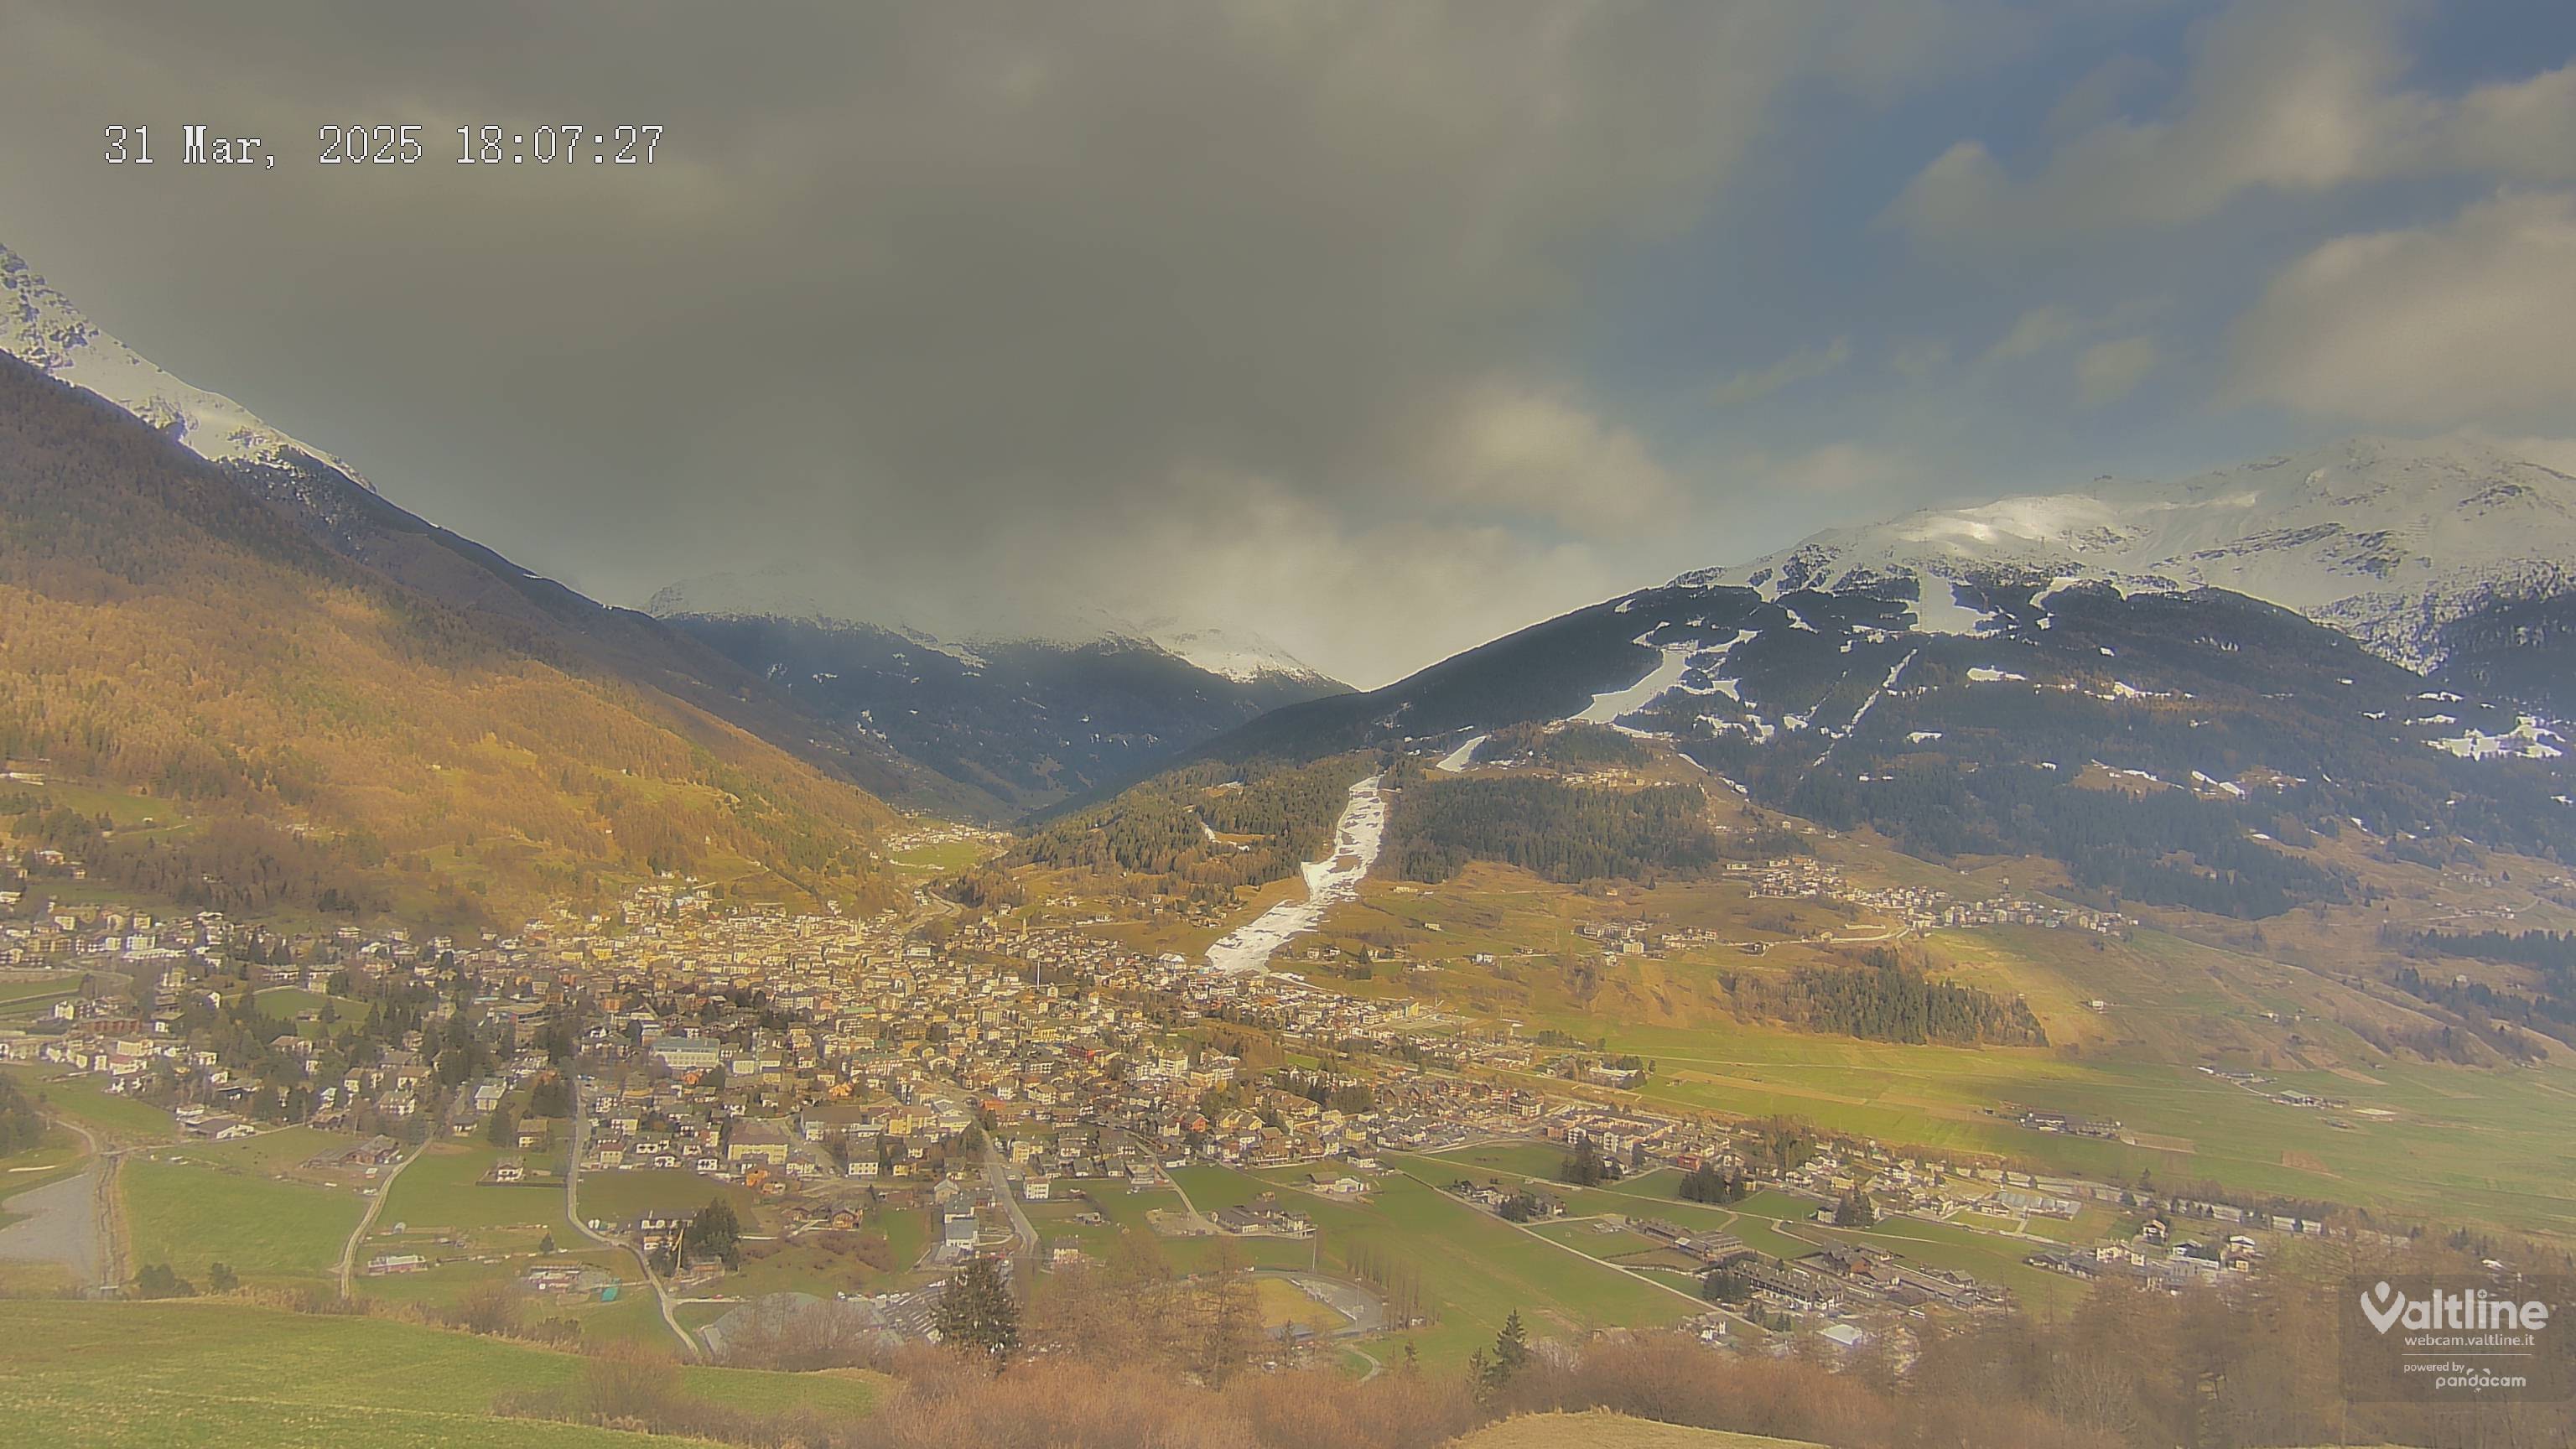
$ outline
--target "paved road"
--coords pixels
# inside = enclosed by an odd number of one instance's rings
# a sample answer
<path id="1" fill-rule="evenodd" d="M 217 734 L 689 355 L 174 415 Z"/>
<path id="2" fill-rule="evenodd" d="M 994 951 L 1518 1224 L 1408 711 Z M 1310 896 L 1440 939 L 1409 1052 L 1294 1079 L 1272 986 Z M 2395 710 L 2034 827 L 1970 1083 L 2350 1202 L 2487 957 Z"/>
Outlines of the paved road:
<path id="1" fill-rule="evenodd" d="M 1004 1206 L 1013 1224 L 1016 1236 L 1025 1253 L 1035 1254 L 1039 1244 L 1039 1237 L 1016 1194 L 1012 1191 L 1003 1160 L 988 1133 L 984 1142 L 985 1169 L 988 1185 Z"/>
<path id="2" fill-rule="evenodd" d="M 356 1255 L 376 1221 L 399 1176 L 426 1151 L 428 1143 L 424 1141 L 380 1180 L 361 1220 L 347 1240 L 337 1268 L 339 1294 L 342 1299 L 352 1298 Z"/>
<path id="3" fill-rule="evenodd" d="M 631 1252 L 655 1294 L 661 1317 L 681 1345 L 684 1360 L 701 1357 L 701 1343 L 677 1320 L 671 1290 L 638 1246 L 620 1242 L 592 1229 L 580 1212 L 578 1200 L 580 1167 L 586 1142 L 587 1118 L 581 1101 L 584 1080 L 577 1071 L 567 1074 L 571 1087 L 570 1116 L 573 1138 L 565 1169 L 566 1217 L 578 1233 L 599 1245 Z"/>

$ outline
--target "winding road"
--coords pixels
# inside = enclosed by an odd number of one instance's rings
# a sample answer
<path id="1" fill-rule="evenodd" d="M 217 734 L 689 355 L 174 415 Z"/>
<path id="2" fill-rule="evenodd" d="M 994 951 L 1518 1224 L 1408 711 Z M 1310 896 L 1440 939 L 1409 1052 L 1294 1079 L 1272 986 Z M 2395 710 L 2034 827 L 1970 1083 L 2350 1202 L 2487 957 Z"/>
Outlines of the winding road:
<path id="1" fill-rule="evenodd" d="M 585 1079 L 577 1072 L 567 1073 L 571 1088 L 569 1115 L 572 1126 L 572 1142 L 564 1173 L 566 1219 L 576 1231 L 592 1242 L 612 1250 L 623 1249 L 633 1255 L 655 1295 L 661 1318 L 680 1343 L 684 1361 L 702 1358 L 702 1344 L 677 1320 L 674 1302 L 668 1287 L 639 1246 L 618 1241 L 592 1229 L 580 1212 L 578 1202 L 580 1168 L 586 1144 L 587 1118 L 581 1102 Z"/>

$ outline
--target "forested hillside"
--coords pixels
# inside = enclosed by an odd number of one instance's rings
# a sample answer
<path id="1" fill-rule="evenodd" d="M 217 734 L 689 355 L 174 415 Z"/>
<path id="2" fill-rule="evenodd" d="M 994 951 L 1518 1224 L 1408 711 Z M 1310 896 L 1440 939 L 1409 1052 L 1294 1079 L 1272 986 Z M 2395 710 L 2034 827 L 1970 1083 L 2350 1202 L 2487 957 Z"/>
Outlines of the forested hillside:
<path id="1" fill-rule="evenodd" d="M 1165 892 L 1214 903 L 1226 900 L 1233 889 L 1294 876 L 1302 862 L 1323 856 L 1352 784 L 1378 767 L 1373 753 L 1331 757 L 1301 766 L 1232 766 L 1205 762 L 1161 774 L 1104 803 L 1068 814 L 1034 831 L 1002 862 L 1007 865 L 1131 873 Z"/>
<path id="2" fill-rule="evenodd" d="M 1388 874 L 1422 883 L 1445 881 L 1471 860 L 1497 860 L 1561 883 L 1619 877 L 1645 880 L 1702 869 L 1720 859 L 1718 839 L 1707 826 L 1705 792 L 1692 786 L 1667 785 L 1629 791 L 1527 777 L 1447 779 L 1425 774 L 1410 762 L 1389 777 L 1396 794 L 1383 858 Z"/>
<path id="3" fill-rule="evenodd" d="M 0 358 L 0 751 L 52 780 L 92 781 L 168 800 L 193 823 L 143 842 L 73 838 L 111 883 L 168 892 L 183 904 L 355 911 L 396 905 L 462 919 L 501 918 L 551 896 L 585 894 L 607 874 L 668 869 L 731 877 L 766 898 L 801 893 L 865 900 L 885 895 L 866 836 L 893 817 L 881 803 L 692 706 L 617 678 L 530 631 L 435 601 L 316 545 L 270 504 L 110 406 Z"/>
<path id="4" fill-rule="evenodd" d="M 1971 986 L 1935 978 L 1884 950 L 1875 950 L 1861 963 L 1797 968 L 1785 978 L 1733 972 L 1721 973 L 1719 980 L 1734 1009 L 1742 1016 L 1782 1021 L 1811 1031 L 1902 1043 L 2047 1045 L 2047 1037 L 2025 1001 L 2003 998 Z"/>

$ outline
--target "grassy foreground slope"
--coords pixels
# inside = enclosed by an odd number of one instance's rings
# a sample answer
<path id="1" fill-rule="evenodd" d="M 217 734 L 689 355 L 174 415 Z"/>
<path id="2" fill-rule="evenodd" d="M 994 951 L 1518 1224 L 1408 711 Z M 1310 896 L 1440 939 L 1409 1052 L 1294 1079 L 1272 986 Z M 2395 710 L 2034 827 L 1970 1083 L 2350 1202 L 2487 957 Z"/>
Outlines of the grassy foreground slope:
<path id="1" fill-rule="evenodd" d="M 524 1344 L 371 1318 L 309 1316 L 234 1302 L 100 1303 L 10 1300 L 0 1309 L 0 1420 L 10 1441 L 74 1446 L 309 1445 L 334 1449 L 477 1449 L 524 1445 L 578 1448 L 683 1442 L 489 1414 L 502 1393 L 566 1387 L 579 1381 L 582 1357 Z M 745 1410 L 805 1406 L 829 1414 L 864 1414 L 876 1403 L 884 1381 L 868 1374 L 797 1375 L 702 1367 L 674 1368 L 686 1394 Z"/>
<path id="2" fill-rule="evenodd" d="M 1597 1449 L 1802 1449 L 1802 1442 L 1661 1423 L 1617 1414 L 1597 1413 L 1550 1413 L 1516 1416 L 1455 1441 L 1454 1449 Z"/>
<path id="3" fill-rule="evenodd" d="M 659 868 L 736 878 L 765 897 L 828 895 L 867 901 L 895 890 L 867 841 L 894 816 L 880 801 L 685 701 L 617 676 L 534 629 L 441 602 L 322 548 L 232 481 L 115 409 L 0 357 L 0 753 L 47 760 L 46 775 L 145 793 L 165 806 L 141 838 L 96 836 L 66 808 L 46 841 L 88 860 L 91 880 L 180 906 L 254 913 L 391 909 L 504 919 L 511 909 Z"/>

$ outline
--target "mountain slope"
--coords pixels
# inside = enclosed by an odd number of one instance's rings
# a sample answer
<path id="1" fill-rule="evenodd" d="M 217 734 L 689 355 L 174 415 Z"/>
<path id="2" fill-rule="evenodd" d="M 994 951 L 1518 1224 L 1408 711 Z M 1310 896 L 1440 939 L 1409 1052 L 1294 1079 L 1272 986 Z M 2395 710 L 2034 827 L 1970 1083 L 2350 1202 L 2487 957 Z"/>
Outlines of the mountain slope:
<path id="1" fill-rule="evenodd" d="M 1344 688 L 1256 631 L 1188 623 L 1170 618 L 1130 619 L 1085 599 L 1055 595 L 1018 599 L 1025 589 L 1012 589 L 1016 602 L 937 600 L 885 595 L 864 568 L 828 572 L 782 564 L 764 570 L 714 572 L 673 583 L 656 592 L 646 609 L 658 617 L 754 618 L 878 630 L 937 648 L 969 661 L 992 649 L 1025 646 L 1073 650 L 1101 644 L 1123 651 L 1157 650 L 1214 676 L 1282 691 L 1302 687 L 1311 695 Z"/>
<path id="2" fill-rule="evenodd" d="M 855 732 L 875 735 L 906 757 L 1016 813 L 1142 773 L 1155 763 L 1279 706 L 1341 689 L 1320 677 L 1256 668 L 1240 679 L 1199 666 L 1147 641 L 1113 638 L 1073 645 L 1036 641 L 984 641 L 970 647 L 947 645 L 863 624 L 762 617 L 676 614 L 665 621 L 764 680 L 809 715 Z"/>
<path id="3" fill-rule="evenodd" d="M 881 803 L 682 699 L 619 676 L 561 633 L 433 598 L 320 546 L 286 514 L 128 415 L 10 358 L 0 361 L 0 752 L 45 760 L 48 774 L 93 779 L 175 801 L 195 826 L 146 839 L 80 839 L 81 821 L 22 817 L 19 825 L 67 836 L 102 874 L 220 909 L 432 910 L 461 919 L 486 918 L 653 869 L 744 875 L 747 889 L 868 901 L 890 896 L 867 837 L 893 817 Z"/>
<path id="4" fill-rule="evenodd" d="M 2576 819 L 2557 726 L 2496 702 L 2456 697 L 2298 614 L 2221 590 L 2022 580 L 1939 585 L 1931 603 L 1900 575 L 1826 591 L 1699 583 L 1644 591 L 1538 625 L 1375 692 L 1291 706 L 1213 743 L 1200 753 L 1223 760 L 1308 759 L 1366 746 L 1445 756 L 1472 738 L 1517 725 L 1582 718 L 1665 740 L 1712 775 L 1712 784 L 1835 827 L 1874 826 L 1923 856 L 2041 854 L 2062 862 L 2076 885 L 2110 896 L 2233 915 L 2268 916 L 2302 900 L 2345 899 L 2349 884 L 2286 846 L 2319 833 L 2358 831 L 2375 849 L 2438 864 L 2456 841 L 2576 860 Z"/>
<path id="5" fill-rule="evenodd" d="M 363 485 L 364 480 L 344 463 L 272 427 L 229 398 L 193 386 L 169 374 L 87 320 L 72 303 L 5 246 L 0 246 L 0 349 L 59 379 L 100 395 L 209 461 L 277 462 L 292 458 L 311 458 Z"/>
<path id="6" fill-rule="evenodd" d="M 686 700 L 874 793 L 940 809 L 981 804 L 867 736 L 802 714 L 753 676 L 686 635 L 638 611 L 609 607 L 520 567 L 491 549 L 415 516 L 382 496 L 349 465 L 270 426 L 227 398 L 194 387 L 162 371 L 92 323 L 17 256 L 0 247 L 0 351 L 97 394 L 219 466 L 236 484 L 274 503 L 313 541 L 428 596 L 548 636 L 549 645 L 650 689 Z"/>
<path id="7" fill-rule="evenodd" d="M 1773 593 L 1903 579 L 1971 582 L 2006 577 L 2076 578 L 2116 583 L 2127 589 L 2217 587 L 2290 608 L 2350 633 L 2387 659 L 2427 673 L 2494 644 L 2500 613 L 2576 589 L 2576 479 L 2477 442 L 2453 438 L 2419 442 L 2367 438 L 2230 467 L 2172 484 L 2103 479 L 2081 491 L 2009 498 L 1974 507 L 1927 509 L 1878 523 L 1830 530 L 1747 564 L 1685 574 L 1678 585 L 1738 584 Z M 2539 700 L 2554 702 L 2576 684 L 2576 675 L 2549 669 L 2524 681 Z"/>

